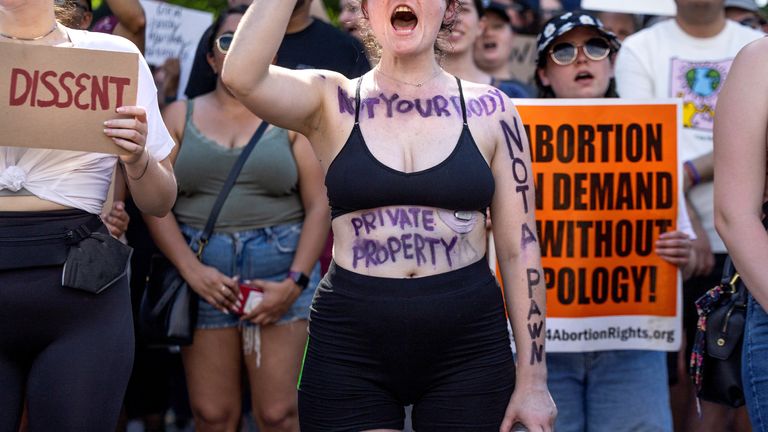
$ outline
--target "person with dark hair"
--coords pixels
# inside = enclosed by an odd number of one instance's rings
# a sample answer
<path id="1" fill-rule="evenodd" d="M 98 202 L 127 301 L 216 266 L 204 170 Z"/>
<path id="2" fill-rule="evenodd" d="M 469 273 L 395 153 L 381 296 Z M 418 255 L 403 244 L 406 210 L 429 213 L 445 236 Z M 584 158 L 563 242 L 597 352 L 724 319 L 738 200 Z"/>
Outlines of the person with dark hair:
<path id="1" fill-rule="evenodd" d="M 603 97 L 614 98 L 619 96 L 616 92 L 613 65 L 620 43 L 615 35 L 604 28 L 601 21 L 588 14 L 567 12 L 548 21 L 537 38 L 537 69 L 535 78 L 540 98 L 588 98 Z"/>
<path id="2" fill-rule="evenodd" d="M 307 345 L 299 387 L 299 414 L 302 432 L 332 431 L 402 430 L 405 406 L 411 404 L 415 431 L 508 432 L 517 421 L 531 430 L 551 432 L 556 410 L 546 386 L 545 330 L 531 334 L 527 328 L 544 329 L 545 291 L 535 230 L 534 203 L 529 147 L 514 105 L 502 92 L 488 85 L 466 82 L 443 71 L 435 55 L 461 7 L 457 0 L 427 0 L 405 3 L 401 0 L 363 1 L 364 22 L 380 47 L 381 57 L 376 69 L 355 80 L 326 70 L 293 71 L 269 64 L 280 46 L 282 29 L 290 22 L 294 1 L 255 0 L 243 19 L 225 63 L 223 81 L 257 115 L 307 136 L 324 168 L 334 235 L 333 261 L 313 300 Z M 494 233 L 510 319 L 506 318 L 502 293 L 487 264 L 484 214 L 489 205 L 494 219 Z M 507 329 L 512 324 L 519 362 L 515 368 Z M 262 50 L 252 50 L 252 40 L 260 41 Z"/>
<path id="3" fill-rule="evenodd" d="M 499 88 L 511 97 L 532 97 L 535 93 L 534 89 L 514 78 L 510 66 L 510 59 L 513 51 L 515 34 L 505 5 L 496 1 L 492 1 L 484 7 L 481 22 L 481 34 L 476 40 L 473 53 L 475 65 L 493 77 L 493 85 Z"/>
<path id="4" fill-rule="evenodd" d="M 556 427 L 557 432 L 602 431 L 673 431 L 666 371 L 666 353 L 659 351 L 635 350 L 607 350 L 567 353 L 549 353 L 548 383 L 559 412 Z M 605 29 L 600 20 L 586 13 L 567 12 L 547 22 L 537 40 L 538 57 L 536 79 L 540 97 L 547 98 L 617 98 L 613 76 L 613 62 L 620 45 L 616 36 Z M 692 233 L 683 205 L 678 215 L 677 230 L 661 234 L 655 243 L 655 252 L 663 259 L 682 268 L 688 264 L 691 248 L 689 237 Z M 663 287 L 670 290 L 677 287 Z"/>
<path id="5" fill-rule="evenodd" d="M 510 17 L 513 29 L 516 33 L 528 35 L 537 35 L 541 27 L 540 22 L 540 0 L 495 0 L 507 5 L 507 11 Z"/>
<path id="6" fill-rule="evenodd" d="M 361 75 L 369 70 L 370 66 L 363 47 L 360 41 L 325 22 L 312 16 L 310 12 L 312 0 L 299 0 L 295 6 L 281 46 L 276 55 L 276 64 L 291 69 L 307 69 L 314 68 L 330 70 L 341 73 L 351 79 Z M 202 37 L 196 52 L 189 81 L 185 93 L 189 99 L 214 90 L 217 80 L 206 60 L 207 50 L 205 43 L 210 37 L 210 27 Z"/>
<path id="7" fill-rule="evenodd" d="M 135 45 L 122 38 L 69 28 L 57 22 L 54 0 L 1 0 L 0 5 L 0 44 L 16 44 L 29 50 L 32 45 L 55 47 L 64 54 L 69 47 L 137 54 L 138 86 L 136 106 L 117 107 L 117 113 L 124 116 L 97 125 L 125 153 L 121 155 L 24 147 L 0 147 L 0 390 L 0 431 L 17 431 L 25 399 L 29 406 L 29 431 L 114 431 L 132 365 L 134 341 L 127 273 L 130 250 L 111 236 L 99 217 L 117 163 L 123 170 L 126 181 L 139 208 L 158 217 L 168 213 L 176 196 L 176 184 L 168 157 L 174 145 L 161 120 L 150 70 Z"/>
<path id="8" fill-rule="evenodd" d="M 449 47 L 444 53 L 441 59 L 442 66 L 447 72 L 465 80 L 480 83 L 489 84 L 500 89 L 508 96 L 512 98 L 523 98 L 532 96 L 530 88 L 515 80 L 500 80 L 479 68 L 475 60 L 476 43 L 484 31 L 485 22 L 481 22 L 485 9 L 481 0 L 460 0 L 460 7 L 455 24 L 448 39 Z"/>
<path id="9" fill-rule="evenodd" d="M 241 417 L 241 377 L 244 369 L 249 383 L 253 415 L 261 431 L 298 431 L 296 382 L 306 337 L 305 328 L 310 303 L 320 276 L 319 256 L 327 238 L 329 218 L 320 166 L 304 136 L 276 127 L 268 128 L 246 162 L 219 215 L 213 233 L 197 259 L 198 248 L 188 246 L 197 244 L 215 201 L 232 166 L 262 120 L 251 113 L 219 80 L 215 91 L 192 99 L 173 103 L 164 110 L 164 119 L 180 149 L 172 154 L 179 184 L 179 196 L 172 213 L 163 218 L 145 218 L 154 241 L 199 296 L 198 317 L 193 344 L 181 348 L 196 430 L 201 431 L 235 431 Z M 234 33 L 246 9 L 242 6 L 223 12 L 216 21 L 206 45 L 210 67 L 218 74 L 230 48 Z M 263 300 L 249 311 L 240 285 L 263 290 Z M 247 306 L 240 317 L 237 312 L 239 305 Z"/>

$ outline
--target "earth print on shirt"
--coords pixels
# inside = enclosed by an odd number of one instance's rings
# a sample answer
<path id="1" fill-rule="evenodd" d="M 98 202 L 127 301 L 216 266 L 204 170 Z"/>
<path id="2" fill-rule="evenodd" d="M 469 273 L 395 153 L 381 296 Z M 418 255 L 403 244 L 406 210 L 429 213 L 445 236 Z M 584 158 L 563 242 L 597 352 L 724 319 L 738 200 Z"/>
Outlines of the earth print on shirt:
<path id="1" fill-rule="evenodd" d="M 683 127 L 701 130 L 712 131 L 717 98 L 725 80 L 733 59 L 705 62 L 691 62 L 679 59 L 674 57 L 671 61 L 671 97 L 682 98 L 683 102 Z"/>

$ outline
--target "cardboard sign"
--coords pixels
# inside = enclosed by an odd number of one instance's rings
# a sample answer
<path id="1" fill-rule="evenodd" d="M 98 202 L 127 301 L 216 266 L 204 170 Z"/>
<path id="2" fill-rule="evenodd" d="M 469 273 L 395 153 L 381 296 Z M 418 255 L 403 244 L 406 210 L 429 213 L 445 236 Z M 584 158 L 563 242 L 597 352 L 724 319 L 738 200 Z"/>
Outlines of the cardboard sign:
<path id="1" fill-rule="evenodd" d="M 146 21 L 145 40 L 145 58 L 150 65 L 161 66 L 169 58 L 178 58 L 180 62 L 179 98 L 184 98 L 183 92 L 186 88 L 194 59 L 195 51 L 204 32 L 212 24 L 213 18 L 212 13 L 195 10 L 157 1 L 141 0 L 140 2 L 145 12 Z"/>
<path id="2" fill-rule="evenodd" d="M 515 34 L 513 40 L 513 46 L 510 58 L 510 67 L 513 78 L 535 87 L 534 76 L 536 69 L 537 52 L 536 47 L 536 37 L 524 35 Z"/>
<path id="3" fill-rule="evenodd" d="M 587 10 L 649 15 L 674 16 L 676 13 L 676 5 L 674 0 L 649 0 L 637 1 L 615 0 L 582 0 L 581 7 Z"/>
<path id="4" fill-rule="evenodd" d="M 678 269 L 655 254 L 655 242 L 661 233 L 676 230 L 679 195 L 677 145 L 681 104 L 677 101 L 657 102 L 599 99 L 516 100 L 530 142 L 537 202 L 536 220 L 547 292 L 547 345 L 549 351 L 574 351 L 608 349 L 643 349 L 676 350 L 680 339 L 679 316 L 680 311 Z"/>
<path id="5" fill-rule="evenodd" d="M 120 154 L 125 152 L 103 133 L 104 121 L 121 117 L 115 111 L 118 106 L 136 105 L 138 82 L 138 54 L 12 43 L 0 43 L 0 95 L 0 146 L 32 147 Z"/>

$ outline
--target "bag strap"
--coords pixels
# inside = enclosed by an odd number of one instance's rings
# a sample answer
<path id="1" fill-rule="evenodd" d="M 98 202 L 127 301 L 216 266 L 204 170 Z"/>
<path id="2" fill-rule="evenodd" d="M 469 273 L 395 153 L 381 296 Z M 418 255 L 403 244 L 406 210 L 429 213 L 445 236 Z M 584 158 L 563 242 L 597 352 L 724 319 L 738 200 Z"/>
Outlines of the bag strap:
<path id="1" fill-rule="evenodd" d="M 238 177 L 246 161 L 258 142 L 261 138 L 269 125 L 267 121 L 262 121 L 247 145 L 243 149 L 240 155 L 234 164 L 214 204 L 202 234 L 198 241 L 197 255 L 199 259 L 213 231 L 215 224 L 220 212 Z"/>

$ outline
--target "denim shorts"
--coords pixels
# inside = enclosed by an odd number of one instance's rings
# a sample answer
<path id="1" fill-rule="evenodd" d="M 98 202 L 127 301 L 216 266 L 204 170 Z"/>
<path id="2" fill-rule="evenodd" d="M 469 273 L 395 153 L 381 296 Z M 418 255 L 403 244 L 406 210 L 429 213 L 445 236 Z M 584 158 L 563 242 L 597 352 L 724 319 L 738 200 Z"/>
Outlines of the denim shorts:
<path id="1" fill-rule="evenodd" d="M 747 407 L 752 427 L 755 432 L 768 432 L 768 314 L 753 297 L 749 295 L 747 314 L 747 322 L 745 327 L 742 357 L 742 379 Z"/>
<path id="2" fill-rule="evenodd" d="M 558 411 L 555 427 L 557 432 L 630 432 L 672 432 L 672 424 L 665 352 L 641 350 L 612 350 L 608 351 L 572 353 L 547 353 L 548 386 Z"/>
<path id="3" fill-rule="evenodd" d="M 215 268 L 227 276 L 239 276 L 239 280 L 260 279 L 274 281 L 281 281 L 285 279 L 292 263 L 302 229 L 302 223 L 292 223 L 232 233 L 213 233 L 202 254 L 202 263 Z M 256 326 L 249 322 L 241 322 L 236 314 L 224 314 L 200 297 L 197 329 L 215 329 L 236 327 L 240 325 Z M 311 302 L 320 279 L 320 265 L 316 263 L 310 275 L 310 282 L 288 311 L 279 319 L 278 324 L 307 319 Z M 195 245 L 203 231 L 180 223 L 181 231 L 190 244 Z"/>

